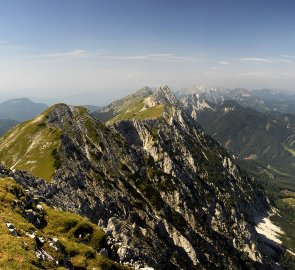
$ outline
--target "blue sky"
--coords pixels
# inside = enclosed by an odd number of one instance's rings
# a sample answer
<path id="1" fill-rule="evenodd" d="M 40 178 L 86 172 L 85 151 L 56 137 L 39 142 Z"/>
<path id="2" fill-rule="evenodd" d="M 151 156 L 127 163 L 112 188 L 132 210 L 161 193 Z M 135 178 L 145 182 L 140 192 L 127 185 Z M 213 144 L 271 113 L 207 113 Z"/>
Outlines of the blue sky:
<path id="1" fill-rule="evenodd" d="M 63 97 L 72 96 L 72 102 L 84 101 L 88 103 L 103 104 L 118 96 L 122 96 L 144 85 L 155 86 L 168 83 L 174 89 L 202 84 L 212 84 L 224 87 L 273 88 L 295 90 L 295 0 L 182 0 L 4 0 L 0 0 L 0 89 L 3 98 L 12 96 Z"/>

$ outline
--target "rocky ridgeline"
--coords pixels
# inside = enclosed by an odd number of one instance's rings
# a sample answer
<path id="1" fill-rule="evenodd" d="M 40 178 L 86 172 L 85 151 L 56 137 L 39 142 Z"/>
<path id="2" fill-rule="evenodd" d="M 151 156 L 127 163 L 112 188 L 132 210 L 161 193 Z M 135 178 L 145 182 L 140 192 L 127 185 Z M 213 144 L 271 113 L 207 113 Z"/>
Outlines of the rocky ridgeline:
<path id="1" fill-rule="evenodd" d="M 54 106 L 48 115 L 46 125 L 62 130 L 60 145 L 55 156 L 60 163 L 51 182 L 36 179 L 21 171 L 16 171 L 14 176 L 17 181 L 36 195 L 41 196 L 46 203 L 64 210 L 69 210 L 87 217 L 93 222 L 102 227 L 107 234 L 112 251 L 109 256 L 137 269 L 151 267 L 155 269 L 212 269 L 216 268 L 235 269 L 248 268 L 275 269 L 276 252 L 272 244 L 266 245 L 255 231 L 255 220 L 257 216 L 267 212 L 268 206 L 266 199 L 255 184 L 235 163 L 227 152 L 210 137 L 205 135 L 200 127 L 191 116 L 181 109 L 176 98 L 168 87 L 161 87 L 147 97 L 156 104 L 164 104 L 163 117 L 140 120 L 126 120 L 107 126 L 97 120 L 80 108 L 59 104 Z"/>

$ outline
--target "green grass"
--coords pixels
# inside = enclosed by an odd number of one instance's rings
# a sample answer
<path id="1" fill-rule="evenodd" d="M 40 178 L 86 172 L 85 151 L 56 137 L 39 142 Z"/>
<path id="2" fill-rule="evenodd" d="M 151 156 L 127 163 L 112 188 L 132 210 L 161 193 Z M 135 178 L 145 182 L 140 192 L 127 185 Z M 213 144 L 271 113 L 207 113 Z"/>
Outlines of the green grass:
<path id="1" fill-rule="evenodd" d="M 50 181 L 56 170 L 60 165 L 58 161 L 58 156 L 53 154 L 60 145 L 60 141 L 61 131 L 58 129 L 47 124 L 46 113 L 44 113 L 33 120 L 27 121 L 15 127 L 0 139 L 0 160 L 7 166 L 14 169 L 20 169 L 25 170 L 40 178 Z"/>
<path id="2" fill-rule="evenodd" d="M 32 262 L 37 264 L 37 259 L 35 255 L 34 248 L 35 244 L 33 240 L 29 237 L 24 234 L 20 237 L 16 237 L 9 234 L 5 222 L 11 222 L 16 228 L 19 233 L 21 233 L 25 231 L 29 231 L 35 227 L 26 221 L 20 214 L 12 209 L 13 201 L 18 198 L 13 195 L 12 191 L 19 187 L 15 182 L 15 181 L 9 178 L 4 179 L 0 179 L 0 239 L 1 243 L 0 248 L 0 269 L 39 269 L 33 266 Z M 24 241 L 27 245 L 27 250 L 24 245 Z"/>
<path id="3" fill-rule="evenodd" d="M 163 112 L 164 106 L 165 105 L 156 105 L 158 106 L 151 107 L 137 113 L 133 118 L 134 119 L 141 120 L 153 118 L 157 118 L 161 117 Z"/>
<path id="4" fill-rule="evenodd" d="M 280 193 L 281 194 L 285 197 L 287 197 L 294 198 L 295 200 L 295 192 L 294 191 L 286 190 L 281 190 Z"/>
<path id="5" fill-rule="evenodd" d="M 86 219 L 76 214 L 57 210 L 43 204 L 42 205 L 45 211 L 45 219 L 47 223 L 44 228 L 40 229 L 35 228 L 33 224 L 29 223 L 18 211 L 14 204 L 15 200 L 22 201 L 26 200 L 26 196 L 21 187 L 11 178 L 0 179 L 0 239 L 1 243 L 0 248 L 0 269 L 6 270 L 11 269 L 65 269 L 56 266 L 55 261 L 43 261 L 38 260 L 35 254 L 36 242 L 25 233 L 28 232 L 36 232 L 37 236 L 42 236 L 46 241 L 42 248 L 56 259 L 61 259 L 66 256 L 68 257 L 73 269 L 88 270 L 86 269 L 111 270 L 126 270 L 127 268 L 97 253 L 99 249 L 106 246 L 106 236 L 103 230 Z M 50 247 L 48 240 L 51 238 L 58 238 L 60 244 L 61 250 L 57 251 Z M 19 235 L 18 237 L 10 235 L 5 223 L 9 221 L 14 225 Z"/>
<path id="6" fill-rule="evenodd" d="M 105 244 L 106 237 L 104 231 L 88 221 L 88 220 L 70 212 L 63 212 L 55 210 L 47 206 L 44 206 L 47 214 L 47 221 L 48 225 L 43 231 L 50 235 L 63 238 L 65 242 L 67 247 L 70 248 L 71 244 L 67 245 L 67 241 L 74 241 L 78 243 L 87 243 L 88 248 L 92 248 L 93 250 L 97 250 L 103 247 Z"/>
<path id="7" fill-rule="evenodd" d="M 161 117 L 164 109 L 164 105 L 158 105 L 148 108 L 144 109 L 144 98 L 143 98 L 138 101 L 132 104 L 124 110 L 121 110 L 120 113 L 108 121 L 109 125 L 110 124 L 124 120 L 129 120 L 134 119 L 141 120 L 153 118 L 157 118 Z"/>
<path id="8" fill-rule="evenodd" d="M 284 198 L 283 201 L 287 204 L 293 207 L 295 207 L 295 198 Z"/>

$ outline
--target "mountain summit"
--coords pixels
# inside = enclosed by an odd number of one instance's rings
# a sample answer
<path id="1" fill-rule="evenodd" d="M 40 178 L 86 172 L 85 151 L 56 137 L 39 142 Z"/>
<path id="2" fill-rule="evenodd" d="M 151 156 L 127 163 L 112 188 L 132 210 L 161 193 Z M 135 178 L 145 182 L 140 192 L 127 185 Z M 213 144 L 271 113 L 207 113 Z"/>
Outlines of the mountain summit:
<path id="1" fill-rule="evenodd" d="M 24 121 L 32 118 L 39 114 L 47 108 L 48 108 L 48 106 L 44 104 L 40 103 L 36 103 L 26 98 L 21 98 L 17 99 L 13 99 L 0 103 L 0 119 L 9 119 L 17 121 Z"/>
<path id="2" fill-rule="evenodd" d="M 274 242 L 265 243 L 255 229 L 255 222 L 267 212 L 269 207 L 266 199 L 254 182 L 237 166 L 231 156 L 216 142 L 204 132 L 191 116 L 184 111 L 169 88 L 165 86 L 153 91 L 146 89 L 111 104 L 99 112 L 106 116 L 107 125 L 94 118 L 85 108 L 58 104 L 50 108 L 34 119 L 17 126 L 5 135 L 0 141 L 1 160 L 21 174 L 26 176 L 17 181 L 36 195 L 42 197 L 47 204 L 63 210 L 68 210 L 84 216 L 104 229 L 107 235 L 108 257 L 137 269 L 148 267 L 156 269 L 196 269 L 229 268 L 236 269 L 249 268 L 274 269 L 278 248 Z M 30 177 L 27 173 L 17 170 L 25 170 L 39 178 Z"/>

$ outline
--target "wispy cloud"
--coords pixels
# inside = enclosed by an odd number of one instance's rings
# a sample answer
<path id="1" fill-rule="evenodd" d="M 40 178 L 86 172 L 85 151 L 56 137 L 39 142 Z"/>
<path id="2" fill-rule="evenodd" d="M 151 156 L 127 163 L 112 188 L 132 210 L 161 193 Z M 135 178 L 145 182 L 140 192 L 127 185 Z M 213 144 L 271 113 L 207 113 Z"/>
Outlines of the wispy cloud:
<path id="1" fill-rule="evenodd" d="M 198 55 L 180 55 L 169 53 L 155 53 L 136 55 L 128 55 L 112 53 L 107 51 L 97 51 L 91 52 L 86 50 L 78 49 L 76 50 L 61 52 L 48 53 L 42 54 L 24 56 L 30 58 L 52 60 L 58 60 L 76 58 L 101 59 L 105 59 L 119 61 L 152 61 L 165 62 L 186 63 L 191 63 L 199 61 Z"/>
<path id="2" fill-rule="evenodd" d="M 97 55 L 97 57 L 115 60 L 147 60 L 151 61 L 168 62 L 177 62 L 181 63 L 190 62 L 196 62 L 199 60 L 197 56 L 191 55 L 193 56 L 188 56 L 178 55 L 170 53 L 153 53 L 153 54 L 133 55 L 119 55 L 111 54 Z"/>
<path id="3" fill-rule="evenodd" d="M 238 60 L 242 62 L 254 63 L 258 63 L 275 64 L 283 63 L 288 64 L 286 63 L 291 63 L 293 62 L 289 55 L 289 57 L 280 56 L 280 57 L 269 58 L 255 57 L 247 57 L 239 58 Z"/>
<path id="4" fill-rule="evenodd" d="M 242 62 L 248 62 L 263 63 L 274 63 L 276 62 L 272 60 L 267 58 L 253 57 L 243 57 L 245 58 L 240 58 L 238 59 Z"/>
<path id="5" fill-rule="evenodd" d="M 291 59 L 287 58 L 277 58 L 276 61 L 280 63 L 292 63 L 293 61 Z"/>
<path id="6" fill-rule="evenodd" d="M 38 58 L 68 58 L 84 56 L 88 53 L 87 52 L 86 50 L 78 49 L 77 50 L 73 50 L 64 52 L 58 52 L 45 54 L 35 55 L 31 55 L 27 57 Z"/>
<path id="7" fill-rule="evenodd" d="M 280 57 L 285 58 L 294 59 L 295 57 L 295 55 L 280 55 Z"/>
<path id="8" fill-rule="evenodd" d="M 231 64 L 227 61 L 220 61 L 219 64 L 222 65 L 228 65 Z"/>

